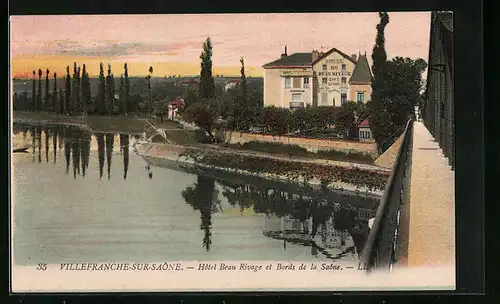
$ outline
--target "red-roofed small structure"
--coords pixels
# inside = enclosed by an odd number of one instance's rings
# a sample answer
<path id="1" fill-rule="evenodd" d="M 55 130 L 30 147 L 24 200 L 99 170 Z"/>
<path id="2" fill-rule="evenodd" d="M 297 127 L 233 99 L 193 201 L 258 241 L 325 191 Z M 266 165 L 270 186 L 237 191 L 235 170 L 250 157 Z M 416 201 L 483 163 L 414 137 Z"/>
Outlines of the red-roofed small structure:
<path id="1" fill-rule="evenodd" d="M 359 141 L 362 142 L 372 142 L 374 141 L 371 130 L 370 131 L 369 123 L 368 119 L 364 119 L 358 126 L 359 136 Z"/>
<path id="2" fill-rule="evenodd" d="M 366 119 L 362 121 L 358 126 L 359 127 L 369 127 L 369 123 L 368 119 Z"/>

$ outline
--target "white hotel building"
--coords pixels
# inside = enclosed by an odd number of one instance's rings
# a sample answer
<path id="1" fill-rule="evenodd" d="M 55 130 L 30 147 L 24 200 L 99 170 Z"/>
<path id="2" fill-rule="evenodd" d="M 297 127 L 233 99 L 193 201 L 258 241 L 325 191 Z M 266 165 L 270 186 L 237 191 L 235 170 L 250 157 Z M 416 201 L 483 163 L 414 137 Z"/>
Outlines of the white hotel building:
<path id="1" fill-rule="evenodd" d="M 372 74 L 365 54 L 353 55 L 349 56 L 334 48 L 325 53 L 314 50 L 310 53 L 295 53 L 288 56 L 286 46 L 285 51 L 279 59 L 264 65 L 264 105 L 288 108 L 296 108 L 309 106 L 339 106 L 348 101 L 367 102 L 371 96 L 371 86 Z"/>

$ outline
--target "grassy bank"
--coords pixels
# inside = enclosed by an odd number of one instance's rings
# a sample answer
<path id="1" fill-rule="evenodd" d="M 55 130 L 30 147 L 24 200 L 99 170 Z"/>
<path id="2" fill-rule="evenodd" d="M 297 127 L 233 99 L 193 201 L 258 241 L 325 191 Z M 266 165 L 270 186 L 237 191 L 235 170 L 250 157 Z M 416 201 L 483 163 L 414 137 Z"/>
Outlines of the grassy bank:
<path id="1" fill-rule="evenodd" d="M 290 156 L 311 158 L 314 159 L 324 159 L 347 162 L 352 162 L 371 165 L 373 164 L 374 160 L 371 156 L 365 153 L 355 152 L 347 153 L 347 152 L 331 150 L 319 151 L 317 153 L 306 151 L 308 150 L 297 145 L 288 145 L 277 143 L 252 141 L 242 144 L 223 144 L 224 147 L 235 149 L 244 150 L 257 151 L 286 157 Z"/>
<path id="2" fill-rule="evenodd" d="M 44 112 L 27 112 L 15 111 L 13 114 L 14 122 L 38 123 L 43 124 L 59 124 L 76 125 L 84 128 L 88 128 L 95 132 L 126 133 L 141 133 L 145 131 L 146 123 L 142 117 L 134 115 L 124 116 L 70 116 L 65 116 Z M 166 128 L 180 128 L 176 122 L 162 122 L 161 127 Z M 158 123 L 160 121 L 156 122 L 156 118 L 147 118 L 154 124 Z"/>
<path id="3" fill-rule="evenodd" d="M 379 172 L 357 168 L 351 168 L 306 162 L 284 160 L 284 159 L 260 157 L 261 156 L 246 155 L 235 153 L 222 153 L 212 150 L 188 149 L 181 155 L 190 158 L 198 163 L 237 170 L 244 170 L 252 173 L 263 174 L 273 174 L 287 177 L 288 179 L 295 180 L 302 178 L 309 180 L 315 179 L 320 180 L 322 184 L 327 185 L 333 182 L 340 182 L 359 187 L 366 188 L 372 190 L 384 190 L 388 178 L 387 174 Z"/>

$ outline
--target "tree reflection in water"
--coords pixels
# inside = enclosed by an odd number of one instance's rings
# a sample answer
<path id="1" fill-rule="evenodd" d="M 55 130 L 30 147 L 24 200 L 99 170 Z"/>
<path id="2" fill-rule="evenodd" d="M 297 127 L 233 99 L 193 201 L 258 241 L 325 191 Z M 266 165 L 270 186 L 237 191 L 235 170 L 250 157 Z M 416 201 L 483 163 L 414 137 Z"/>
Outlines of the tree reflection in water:
<path id="1" fill-rule="evenodd" d="M 45 152 L 46 162 L 50 161 L 49 160 L 49 131 L 47 127 L 44 127 L 43 130 L 45 137 Z"/>
<path id="2" fill-rule="evenodd" d="M 89 161 L 90 150 L 91 134 L 87 132 L 83 132 L 83 133 L 80 140 L 81 145 L 80 148 L 80 155 L 82 171 L 82 176 L 85 177 L 87 169 L 88 169 Z"/>
<path id="3" fill-rule="evenodd" d="M 35 158 L 36 142 L 35 143 L 36 137 L 36 128 L 33 126 L 31 126 L 30 131 L 30 135 L 32 139 L 32 153 L 33 163 L 35 162 Z"/>
<path id="4" fill-rule="evenodd" d="M 352 206 L 343 206 L 338 203 L 333 203 L 327 192 L 323 190 L 316 193 L 313 197 L 309 196 L 297 189 L 292 192 L 275 189 L 259 188 L 253 186 L 237 184 L 225 181 L 218 181 L 223 187 L 222 193 L 233 207 L 237 207 L 241 210 L 252 207 L 255 212 L 264 214 L 268 216 L 273 215 L 285 221 L 298 224 L 283 231 L 264 231 L 266 235 L 273 238 L 283 239 L 283 246 L 286 251 L 286 242 L 296 243 L 311 247 L 311 254 L 316 257 L 320 251 L 329 258 L 338 258 L 328 253 L 323 247 L 329 245 L 332 234 L 340 237 L 340 246 L 346 247 L 344 254 L 355 249 L 360 254 L 368 235 L 369 230 L 366 221 L 359 220 L 357 216 L 358 210 Z M 345 237 L 350 234 L 354 243 L 354 247 L 347 247 Z M 321 246 L 314 239 L 319 233 Z"/>
<path id="5" fill-rule="evenodd" d="M 129 160 L 129 135 L 127 134 L 120 134 L 120 149 L 123 156 L 124 174 L 124 180 L 126 180 L 127 176 Z"/>
<path id="6" fill-rule="evenodd" d="M 108 180 L 110 180 L 111 176 L 111 164 L 113 151 L 114 141 L 114 134 L 108 133 L 107 133 L 105 138 L 106 140 L 106 152 L 107 166 Z"/>
<path id="7" fill-rule="evenodd" d="M 42 157 L 41 158 L 41 154 L 42 138 L 41 140 L 42 135 L 42 131 L 41 127 L 38 127 L 37 130 L 36 134 L 38 145 L 38 163 L 41 163 Z"/>
<path id="8" fill-rule="evenodd" d="M 56 163 L 57 153 L 57 148 L 58 130 L 59 129 L 58 127 L 54 127 L 52 130 L 52 134 L 53 152 L 53 160 L 54 164 Z"/>
<path id="9" fill-rule="evenodd" d="M 212 213 L 221 211 L 220 201 L 218 198 L 218 191 L 215 187 L 215 179 L 202 175 L 198 175 L 196 183 L 192 186 L 187 187 L 186 189 L 182 191 L 182 196 L 186 202 L 196 210 L 200 211 L 201 217 L 201 222 L 200 229 L 204 231 L 203 245 L 208 253 L 212 242 L 211 235 Z"/>
<path id="10" fill-rule="evenodd" d="M 99 167 L 99 171 L 100 179 L 102 179 L 103 173 L 104 164 L 104 160 L 105 156 L 104 155 L 105 151 L 104 145 L 105 147 L 104 139 L 104 135 L 103 133 L 99 133 L 95 135 L 98 147 L 98 153 Z"/>

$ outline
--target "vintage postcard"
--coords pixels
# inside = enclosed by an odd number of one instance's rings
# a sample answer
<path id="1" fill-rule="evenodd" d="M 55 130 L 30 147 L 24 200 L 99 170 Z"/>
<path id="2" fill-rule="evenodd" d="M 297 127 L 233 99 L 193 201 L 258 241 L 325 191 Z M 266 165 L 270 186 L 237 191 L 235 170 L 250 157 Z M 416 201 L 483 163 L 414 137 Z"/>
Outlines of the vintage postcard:
<path id="1" fill-rule="evenodd" d="M 12 292 L 265 291 L 455 290 L 455 261 L 453 13 L 449 12 L 374 12 L 362 13 L 219 14 L 149 15 L 60 15 L 10 16 L 11 128 L 11 156 L 10 247 Z"/>

